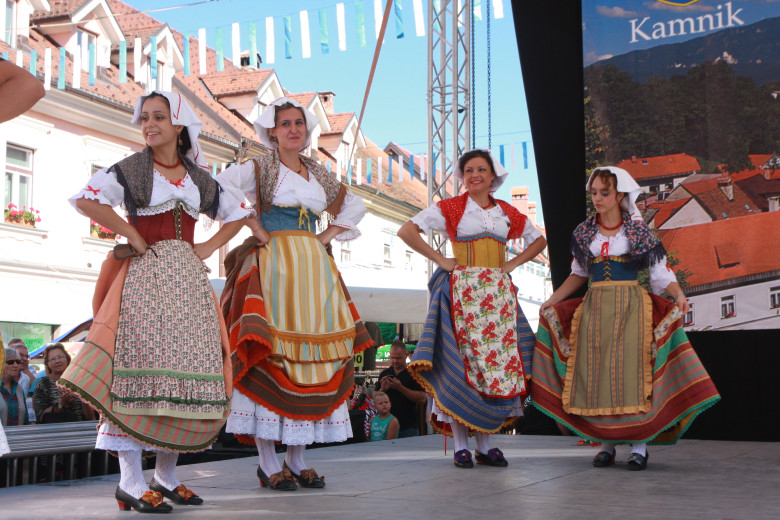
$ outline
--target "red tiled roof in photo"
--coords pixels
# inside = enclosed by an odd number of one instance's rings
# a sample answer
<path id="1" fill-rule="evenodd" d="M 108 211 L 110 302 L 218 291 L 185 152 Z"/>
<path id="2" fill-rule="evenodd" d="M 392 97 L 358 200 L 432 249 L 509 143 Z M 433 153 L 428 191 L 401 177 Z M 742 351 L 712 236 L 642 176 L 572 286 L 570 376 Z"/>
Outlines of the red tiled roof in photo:
<path id="1" fill-rule="evenodd" d="M 346 129 L 347 125 L 351 119 L 355 116 L 354 112 L 348 112 L 350 113 L 327 114 L 328 120 L 332 129 L 328 132 L 321 135 L 343 134 Z"/>
<path id="2" fill-rule="evenodd" d="M 317 94 L 316 92 L 307 92 L 303 93 L 286 93 L 286 97 L 297 102 L 303 106 L 306 107 Z"/>
<path id="3" fill-rule="evenodd" d="M 680 209 L 691 200 L 691 197 L 671 201 L 660 201 L 650 204 L 645 208 L 648 210 L 656 210 L 653 219 L 653 223 L 656 228 L 659 228 Z"/>
<path id="4" fill-rule="evenodd" d="M 272 72 L 271 68 L 251 71 L 227 71 L 217 72 L 202 76 L 202 80 L 213 96 L 218 98 L 225 96 L 249 94 L 256 93 L 258 88 Z"/>
<path id="5" fill-rule="evenodd" d="M 629 172 L 634 179 L 638 181 L 659 178 L 681 176 L 701 171 L 701 167 L 698 161 L 695 157 L 682 153 L 678 154 L 641 158 L 634 158 L 623 160 L 614 166 L 624 169 Z"/>
<path id="6" fill-rule="evenodd" d="M 780 211 L 753 214 L 748 216 L 684 227 L 667 231 L 660 231 L 659 235 L 667 251 L 676 251 L 681 263 L 674 268 L 687 270 L 691 273 L 687 280 L 689 286 L 695 286 L 720 282 L 734 278 L 771 272 L 780 269 L 780 247 L 767 247 L 767 238 L 777 236 L 777 231 L 780 227 Z"/>
<path id="7" fill-rule="evenodd" d="M 696 199 L 705 211 L 715 220 L 719 220 L 747 215 L 760 211 L 755 203 L 743 192 L 738 183 L 735 183 L 733 177 L 719 177 L 681 184 L 683 188 L 690 193 L 692 197 Z M 730 189 L 720 184 L 724 182 L 729 182 L 733 200 L 730 200 L 724 192 Z"/>

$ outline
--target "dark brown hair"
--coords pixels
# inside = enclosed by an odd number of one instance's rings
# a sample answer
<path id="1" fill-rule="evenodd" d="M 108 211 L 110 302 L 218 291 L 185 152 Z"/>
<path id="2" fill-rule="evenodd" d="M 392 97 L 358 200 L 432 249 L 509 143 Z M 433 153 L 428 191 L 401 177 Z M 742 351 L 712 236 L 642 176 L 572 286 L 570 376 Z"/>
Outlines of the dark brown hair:
<path id="1" fill-rule="evenodd" d="M 185 155 L 192 147 L 192 145 L 188 131 L 186 126 L 182 125 L 174 125 L 177 126 L 182 126 L 183 128 L 179 136 L 181 144 L 177 143 L 177 150 L 181 155 Z M 170 113 L 171 108 L 168 98 L 157 92 L 154 92 L 142 97 L 141 107 L 148 100 L 154 97 L 160 97 L 168 108 Z"/>
<path id="2" fill-rule="evenodd" d="M 462 174 L 465 170 L 465 166 L 469 160 L 479 157 L 486 160 L 494 177 L 497 176 L 496 172 L 491 155 L 487 151 L 479 149 L 475 149 L 465 153 L 459 158 L 458 163 L 459 168 Z"/>

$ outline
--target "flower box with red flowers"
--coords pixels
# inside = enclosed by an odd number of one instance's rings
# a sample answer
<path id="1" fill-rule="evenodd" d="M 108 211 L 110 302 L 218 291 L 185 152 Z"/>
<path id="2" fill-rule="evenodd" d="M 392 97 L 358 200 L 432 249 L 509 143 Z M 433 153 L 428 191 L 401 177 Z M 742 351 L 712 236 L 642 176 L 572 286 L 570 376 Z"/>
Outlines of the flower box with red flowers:
<path id="1" fill-rule="evenodd" d="M 40 212 L 32 207 L 28 208 L 24 205 L 19 208 L 13 203 L 9 203 L 7 207 L 4 211 L 4 221 L 7 223 L 32 227 L 36 227 L 36 223 L 41 221 Z"/>
<path id="2" fill-rule="evenodd" d="M 108 228 L 99 224 L 93 220 L 90 220 L 90 237 L 97 238 L 107 240 L 115 240 L 119 237 L 118 233 L 114 232 Z"/>

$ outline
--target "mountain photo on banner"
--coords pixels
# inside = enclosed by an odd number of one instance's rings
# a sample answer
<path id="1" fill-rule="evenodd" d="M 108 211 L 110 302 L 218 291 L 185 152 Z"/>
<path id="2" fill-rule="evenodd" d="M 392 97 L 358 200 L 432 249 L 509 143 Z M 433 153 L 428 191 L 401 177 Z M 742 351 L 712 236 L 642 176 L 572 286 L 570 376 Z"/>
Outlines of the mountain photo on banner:
<path id="1" fill-rule="evenodd" d="M 683 319 L 687 331 L 780 328 L 780 248 L 766 247 L 768 236 L 775 236 L 780 226 L 780 51 L 780 2 L 731 0 L 727 2 L 693 1 L 630 0 L 610 3 L 583 1 L 583 38 L 586 169 L 610 164 L 627 170 L 643 189 L 637 204 L 647 225 L 656 232 L 669 253 L 669 263 L 689 298 L 691 309 Z"/>

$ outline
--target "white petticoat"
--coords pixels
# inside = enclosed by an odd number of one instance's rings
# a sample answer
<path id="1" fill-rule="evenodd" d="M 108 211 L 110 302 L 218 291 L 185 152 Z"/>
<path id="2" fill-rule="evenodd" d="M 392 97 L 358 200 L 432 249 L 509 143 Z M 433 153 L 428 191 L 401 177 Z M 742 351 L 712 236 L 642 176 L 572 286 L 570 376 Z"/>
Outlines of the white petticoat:
<path id="1" fill-rule="evenodd" d="M 446 413 L 440 409 L 437 405 L 436 401 L 429 397 L 431 408 L 431 413 L 435 415 L 436 420 L 448 424 L 452 424 L 454 421 L 451 416 Z M 519 398 L 515 406 L 512 410 L 508 417 L 522 417 L 523 415 L 522 400 Z"/>
<path id="2" fill-rule="evenodd" d="M 10 452 L 10 450 L 4 430 L 1 424 L 0 426 L 0 456 Z"/>
<path id="3" fill-rule="evenodd" d="M 158 451 L 165 452 L 169 451 L 158 447 L 152 446 L 142 443 L 128 435 L 112 424 L 105 420 L 99 427 L 96 443 L 96 449 L 119 451 Z"/>
<path id="4" fill-rule="evenodd" d="M 353 436 L 347 403 L 343 403 L 329 417 L 317 421 L 295 420 L 281 416 L 256 403 L 238 390 L 234 388 L 231 403 L 231 411 L 227 421 L 226 431 L 230 433 L 248 435 L 266 440 L 280 441 L 287 445 L 306 445 L 314 443 L 321 443 L 342 442 Z"/>

